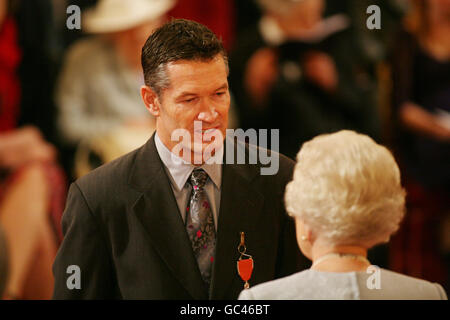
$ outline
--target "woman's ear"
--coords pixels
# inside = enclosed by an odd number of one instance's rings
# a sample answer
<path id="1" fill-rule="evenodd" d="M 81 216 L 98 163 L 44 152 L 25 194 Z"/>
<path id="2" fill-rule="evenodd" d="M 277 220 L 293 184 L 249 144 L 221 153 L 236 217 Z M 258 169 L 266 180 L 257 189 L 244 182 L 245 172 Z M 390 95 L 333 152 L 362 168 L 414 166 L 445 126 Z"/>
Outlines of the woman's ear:
<path id="1" fill-rule="evenodd" d="M 141 87 L 141 96 L 144 103 L 146 107 L 149 111 L 154 117 L 158 117 L 160 114 L 160 106 L 157 94 L 148 86 L 144 85 L 142 86 Z"/>
<path id="2" fill-rule="evenodd" d="M 314 241 L 314 235 L 311 228 L 305 223 L 303 223 L 304 231 L 307 239 L 310 243 Z"/>
<path id="3" fill-rule="evenodd" d="M 311 260 L 312 259 L 311 246 L 311 239 L 312 233 L 309 227 L 305 224 L 303 220 L 299 218 L 295 218 L 296 226 L 296 232 L 298 245 L 301 251 L 307 258 Z"/>

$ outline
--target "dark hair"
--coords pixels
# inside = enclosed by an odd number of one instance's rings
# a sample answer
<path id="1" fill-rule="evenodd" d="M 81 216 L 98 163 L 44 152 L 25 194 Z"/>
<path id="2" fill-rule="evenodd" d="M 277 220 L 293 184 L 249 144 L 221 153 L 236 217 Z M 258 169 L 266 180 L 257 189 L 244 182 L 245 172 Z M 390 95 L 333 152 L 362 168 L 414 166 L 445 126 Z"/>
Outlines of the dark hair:
<path id="1" fill-rule="evenodd" d="M 145 84 L 149 86 L 159 95 L 161 90 L 170 86 L 169 80 L 164 69 L 168 63 L 180 60 L 196 60 L 207 61 L 212 59 L 220 53 L 223 57 L 228 71 L 228 65 L 226 52 L 221 42 L 212 31 L 202 24 L 193 21 L 182 19 L 173 19 L 154 31 L 147 40 L 142 49 L 141 62 L 144 74 Z"/>

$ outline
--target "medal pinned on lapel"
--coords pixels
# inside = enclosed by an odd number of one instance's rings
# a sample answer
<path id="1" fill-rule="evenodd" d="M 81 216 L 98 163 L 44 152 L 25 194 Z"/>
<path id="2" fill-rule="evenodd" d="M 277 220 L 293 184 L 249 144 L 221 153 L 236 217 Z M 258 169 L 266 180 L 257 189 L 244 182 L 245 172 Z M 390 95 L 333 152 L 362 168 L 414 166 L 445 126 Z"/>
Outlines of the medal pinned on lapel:
<path id="1" fill-rule="evenodd" d="M 251 255 L 246 254 L 245 237 L 245 233 L 241 231 L 240 238 L 240 243 L 238 247 L 238 251 L 240 254 L 239 260 L 237 262 L 237 270 L 239 275 L 244 282 L 244 289 L 248 289 L 250 286 L 249 281 L 251 277 L 254 265 L 253 260 Z"/>

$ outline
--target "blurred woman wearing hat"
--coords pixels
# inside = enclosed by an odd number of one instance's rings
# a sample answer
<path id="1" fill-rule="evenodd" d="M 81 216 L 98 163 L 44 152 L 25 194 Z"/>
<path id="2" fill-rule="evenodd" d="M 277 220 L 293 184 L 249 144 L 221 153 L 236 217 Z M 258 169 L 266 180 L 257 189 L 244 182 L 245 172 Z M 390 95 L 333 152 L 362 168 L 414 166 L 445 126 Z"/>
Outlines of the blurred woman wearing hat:
<path id="1" fill-rule="evenodd" d="M 76 176 L 82 175 L 91 169 L 88 153 L 95 152 L 102 162 L 106 162 L 139 146 L 149 138 L 154 128 L 154 121 L 142 105 L 139 89 L 143 82 L 140 61 L 141 47 L 151 32 L 166 20 L 166 13 L 175 5 L 175 0 L 100 0 L 95 7 L 84 12 L 82 18 L 82 30 L 94 36 L 78 41 L 69 49 L 64 64 L 56 96 L 59 112 L 59 127 L 66 143 L 79 145 L 75 162 Z"/>

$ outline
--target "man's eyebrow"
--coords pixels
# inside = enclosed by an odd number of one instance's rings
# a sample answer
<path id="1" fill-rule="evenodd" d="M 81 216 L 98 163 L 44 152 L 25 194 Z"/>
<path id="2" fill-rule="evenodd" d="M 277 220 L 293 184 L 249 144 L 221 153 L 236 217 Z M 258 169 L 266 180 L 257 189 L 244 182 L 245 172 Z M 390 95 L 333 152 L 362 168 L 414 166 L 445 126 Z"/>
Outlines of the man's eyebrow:
<path id="1" fill-rule="evenodd" d="M 225 82 L 222 86 L 215 90 L 216 91 L 223 90 L 224 89 L 228 89 L 228 84 L 226 83 Z"/>
<path id="2" fill-rule="evenodd" d="M 177 95 L 175 99 L 177 100 L 190 96 L 197 96 L 197 94 L 192 92 L 187 91 L 183 91 L 185 92 L 182 92 L 178 95 Z M 228 85 L 229 84 L 225 83 L 215 90 L 215 92 L 221 90 L 228 89 Z"/>
<path id="3" fill-rule="evenodd" d="M 190 92 L 183 92 L 181 93 L 175 98 L 176 100 L 190 96 L 197 96 L 197 94 Z"/>

